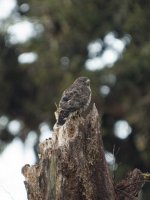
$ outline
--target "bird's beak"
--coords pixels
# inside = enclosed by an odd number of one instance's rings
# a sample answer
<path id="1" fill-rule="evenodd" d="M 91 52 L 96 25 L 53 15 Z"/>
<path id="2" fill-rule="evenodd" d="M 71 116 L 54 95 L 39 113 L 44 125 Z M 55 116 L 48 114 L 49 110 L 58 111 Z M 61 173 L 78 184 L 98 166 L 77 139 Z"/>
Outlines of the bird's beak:
<path id="1" fill-rule="evenodd" d="M 90 79 L 86 80 L 86 83 L 89 84 L 90 84 Z"/>

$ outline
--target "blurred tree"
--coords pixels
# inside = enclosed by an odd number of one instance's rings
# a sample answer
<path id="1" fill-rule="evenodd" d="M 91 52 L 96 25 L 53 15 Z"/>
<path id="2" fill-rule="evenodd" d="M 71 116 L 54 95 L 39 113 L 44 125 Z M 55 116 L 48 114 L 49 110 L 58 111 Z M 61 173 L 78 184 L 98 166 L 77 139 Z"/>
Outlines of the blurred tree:
<path id="1" fill-rule="evenodd" d="M 49 0 L 40 1 L 34 0 L 28 1 L 22 0 L 18 0 L 18 6 L 15 11 L 18 15 L 20 19 L 28 19 L 38 28 L 42 25 L 43 29 L 42 33 L 38 36 L 31 39 L 24 43 L 19 43 L 13 44 L 9 42 L 9 38 L 8 29 L 12 22 L 7 20 L 7 29 L 1 30 L 0 41 L 0 89 L 1 93 L 0 106 L 0 116 L 7 115 L 10 120 L 14 118 L 20 120 L 24 123 L 24 129 L 19 137 L 24 138 L 28 133 L 30 129 L 39 132 L 39 124 L 47 120 L 52 127 L 55 121 L 54 117 L 55 103 L 58 103 L 61 92 L 77 77 L 82 75 L 88 76 L 91 80 L 93 95 L 93 102 L 95 102 L 100 112 L 103 112 L 102 121 L 102 126 L 104 134 L 104 140 L 107 150 L 112 152 L 115 144 L 115 149 L 120 149 L 116 157 L 118 163 L 122 163 L 122 165 L 118 170 L 119 177 L 127 168 L 138 167 L 142 170 L 147 171 L 150 169 L 150 148 L 149 144 L 150 140 L 150 126 L 149 122 L 150 114 L 150 64 L 150 25 L 149 21 L 150 17 L 150 1 L 146 0 L 142 1 L 128 0 L 122 2 L 115 0 L 104 1 L 94 0 L 95 1 L 83 0 L 61 0 L 63 1 Z M 85 62 L 89 58 L 87 46 L 93 41 L 100 39 L 102 44 L 102 48 L 97 58 L 106 51 L 105 36 L 112 31 L 117 39 L 121 39 L 127 34 L 131 41 L 117 61 L 113 66 L 107 65 L 101 69 L 89 71 L 85 66 Z M 126 120 L 131 128 L 131 134 L 124 139 L 119 138 L 114 135 L 114 129 L 115 125 L 118 120 Z M 28 64 L 23 64 L 18 62 L 18 56 L 25 52 L 34 52 L 38 53 L 38 58 L 34 63 Z M 23 9 L 23 5 L 28 7 L 30 9 Z"/>

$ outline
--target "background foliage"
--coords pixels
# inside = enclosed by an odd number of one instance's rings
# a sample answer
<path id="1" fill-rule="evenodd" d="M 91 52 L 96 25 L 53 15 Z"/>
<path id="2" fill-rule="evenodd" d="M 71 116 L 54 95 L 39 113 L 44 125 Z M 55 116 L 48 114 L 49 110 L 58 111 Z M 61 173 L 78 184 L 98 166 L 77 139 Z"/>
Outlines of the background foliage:
<path id="1" fill-rule="evenodd" d="M 105 147 L 107 151 L 112 152 L 115 145 L 115 155 L 118 166 L 116 176 L 120 177 L 128 170 L 136 167 L 148 173 L 150 167 L 150 122 L 149 124 L 150 113 L 150 25 L 149 21 L 150 17 L 150 1 L 146 0 L 122 0 L 124 1 L 112 0 L 107 1 L 101 0 L 95 0 L 91 1 L 87 0 L 64 0 L 60 1 L 52 0 L 45 0 L 41 1 L 33 0 L 30 1 L 18 0 L 18 5 L 11 17 L 1 23 L 0 40 L 0 89 L 1 93 L 0 104 L 0 116 L 7 116 L 10 121 L 16 119 L 22 121 L 22 130 L 15 136 L 8 130 L 7 126 L 0 129 L 1 152 L 14 137 L 19 137 L 24 141 L 30 130 L 36 131 L 38 136 L 40 134 L 39 125 L 43 122 L 47 122 L 51 128 L 55 124 L 54 111 L 56 110 L 55 103 L 58 103 L 62 92 L 65 88 L 73 82 L 76 77 L 81 76 L 88 76 L 91 80 L 91 85 L 93 93 L 92 100 L 96 105 L 102 117 L 102 129 Z M 102 49 L 97 56 L 99 56 L 105 51 L 107 47 L 104 41 L 106 35 L 112 31 L 116 38 L 120 39 L 127 35 L 130 41 L 115 64 L 111 67 L 106 65 L 103 69 L 89 71 L 85 66 L 86 61 L 89 57 L 87 47 L 90 42 L 100 39 L 102 43 Z M 27 19 L 33 23 L 37 32 L 41 27 L 41 33 L 23 43 L 14 43 L 9 42 L 10 35 L 8 31 L 9 27 L 14 23 L 12 16 L 17 16 L 21 19 Z M 120 139 L 114 135 L 114 129 L 115 123 L 119 120 L 126 120 L 130 125 L 132 132 L 126 139 Z M 18 56 L 25 52 L 36 52 L 38 56 L 37 60 L 30 64 L 23 64 L 18 62 Z M 110 90 L 107 95 L 102 94 L 99 89 L 103 86 L 107 86 Z M 148 199 L 148 185 L 144 188 L 145 194 L 144 199 Z M 29 10 L 22 9 L 23 5 L 29 5 Z"/>

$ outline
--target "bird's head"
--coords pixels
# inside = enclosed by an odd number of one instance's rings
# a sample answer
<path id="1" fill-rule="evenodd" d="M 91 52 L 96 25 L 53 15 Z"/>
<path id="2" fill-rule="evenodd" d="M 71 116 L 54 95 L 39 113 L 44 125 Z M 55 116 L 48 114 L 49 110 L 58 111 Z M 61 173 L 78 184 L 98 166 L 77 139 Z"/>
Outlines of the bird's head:
<path id="1" fill-rule="evenodd" d="M 86 77 L 80 77 L 76 79 L 75 82 L 76 83 L 88 86 L 90 85 L 90 79 Z"/>

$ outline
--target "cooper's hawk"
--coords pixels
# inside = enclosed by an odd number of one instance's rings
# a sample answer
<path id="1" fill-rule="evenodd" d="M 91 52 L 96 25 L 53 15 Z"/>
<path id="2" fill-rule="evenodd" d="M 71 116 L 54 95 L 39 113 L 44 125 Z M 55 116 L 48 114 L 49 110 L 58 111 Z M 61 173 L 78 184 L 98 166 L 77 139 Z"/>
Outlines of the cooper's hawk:
<path id="1" fill-rule="evenodd" d="M 89 78 L 85 77 L 78 77 L 71 86 L 64 91 L 60 100 L 59 105 L 57 112 L 58 116 L 57 117 L 57 124 L 59 125 L 63 125 L 69 116 L 73 115 L 80 114 L 85 110 L 86 110 L 90 103 L 91 99 L 91 95 L 90 82 Z"/>

